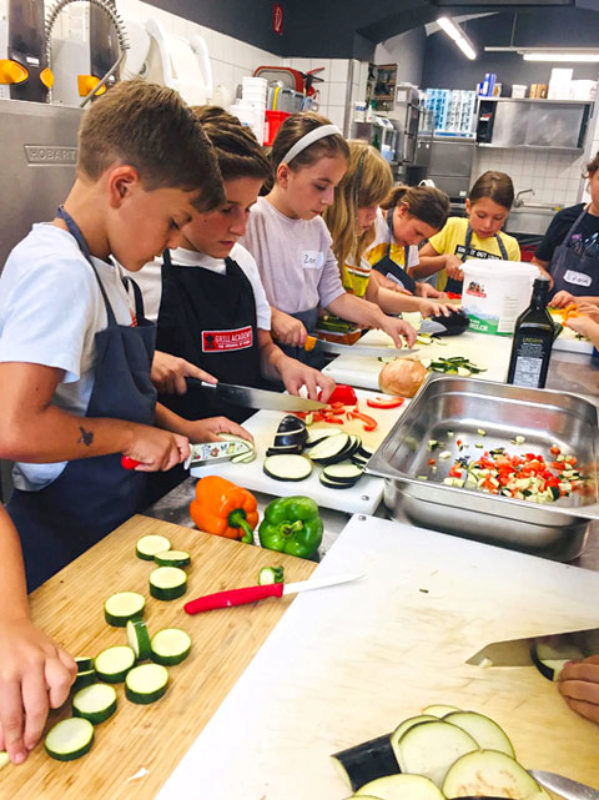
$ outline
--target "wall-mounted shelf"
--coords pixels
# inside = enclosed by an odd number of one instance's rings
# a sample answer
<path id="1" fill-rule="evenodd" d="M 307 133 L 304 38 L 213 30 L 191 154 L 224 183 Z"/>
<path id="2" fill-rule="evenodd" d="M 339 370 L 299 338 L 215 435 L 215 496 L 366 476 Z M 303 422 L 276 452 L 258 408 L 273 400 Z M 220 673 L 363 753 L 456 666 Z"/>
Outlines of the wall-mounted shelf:
<path id="1" fill-rule="evenodd" d="M 542 98 L 489 97 L 479 96 L 478 99 L 480 101 L 502 103 L 514 103 L 537 104 L 542 104 L 547 106 L 554 105 L 591 105 L 595 102 L 592 100 L 578 100 L 566 99 Z"/>
<path id="2" fill-rule="evenodd" d="M 481 148 L 494 149 L 502 149 L 530 151 L 544 151 L 568 153 L 576 153 L 581 154 L 585 148 L 579 147 L 564 147 L 544 145 L 506 145 L 501 145 L 489 143 L 477 143 L 477 146 Z"/>

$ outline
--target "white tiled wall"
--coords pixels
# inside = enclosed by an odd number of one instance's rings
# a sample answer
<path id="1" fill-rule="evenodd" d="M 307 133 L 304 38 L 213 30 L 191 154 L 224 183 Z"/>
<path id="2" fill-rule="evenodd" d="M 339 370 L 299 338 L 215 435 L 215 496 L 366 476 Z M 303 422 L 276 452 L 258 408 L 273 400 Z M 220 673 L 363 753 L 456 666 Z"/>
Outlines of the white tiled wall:
<path id="1" fill-rule="evenodd" d="M 582 184 L 582 174 L 586 161 L 585 156 L 574 154 L 549 152 L 540 150 L 528 151 L 513 149 L 493 149 L 477 148 L 472 173 L 472 182 L 484 171 L 491 169 L 505 172 L 511 176 L 516 192 L 531 188 L 535 191 L 534 196 L 527 195 L 524 201 L 571 205 L 579 201 Z"/>

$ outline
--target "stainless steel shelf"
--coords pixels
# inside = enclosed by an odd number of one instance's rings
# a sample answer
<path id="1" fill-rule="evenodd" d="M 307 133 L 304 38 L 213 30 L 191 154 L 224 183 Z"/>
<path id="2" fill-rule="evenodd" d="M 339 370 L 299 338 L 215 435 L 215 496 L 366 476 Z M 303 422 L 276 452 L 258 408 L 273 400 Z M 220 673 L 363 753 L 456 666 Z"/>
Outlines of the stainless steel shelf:
<path id="1" fill-rule="evenodd" d="M 596 101 L 590 100 L 581 100 L 545 98 L 523 98 L 501 97 L 491 97 L 479 96 L 477 100 L 487 102 L 487 101 L 503 103 L 505 102 L 534 104 L 555 105 L 592 105 Z"/>
<path id="2" fill-rule="evenodd" d="M 547 145 L 497 145 L 490 143 L 476 143 L 477 147 L 484 148 L 494 149 L 527 150 L 527 151 L 536 150 L 567 153 L 583 153 L 584 148 L 572 147 L 563 147 Z"/>

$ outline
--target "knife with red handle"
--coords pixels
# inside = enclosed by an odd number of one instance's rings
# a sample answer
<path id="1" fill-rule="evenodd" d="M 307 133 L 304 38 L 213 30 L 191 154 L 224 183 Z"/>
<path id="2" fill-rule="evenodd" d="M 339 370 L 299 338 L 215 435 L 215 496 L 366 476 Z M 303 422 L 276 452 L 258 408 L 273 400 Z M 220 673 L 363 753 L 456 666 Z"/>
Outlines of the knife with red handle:
<path id="1" fill-rule="evenodd" d="M 279 583 L 264 585 L 258 585 L 229 590 L 203 596 L 190 601 L 184 605 L 184 609 L 187 613 L 192 615 L 200 612 L 252 603 L 268 597 L 276 597 L 308 590 L 323 588 L 356 580 L 363 577 L 357 573 L 334 576 L 287 584 Z"/>

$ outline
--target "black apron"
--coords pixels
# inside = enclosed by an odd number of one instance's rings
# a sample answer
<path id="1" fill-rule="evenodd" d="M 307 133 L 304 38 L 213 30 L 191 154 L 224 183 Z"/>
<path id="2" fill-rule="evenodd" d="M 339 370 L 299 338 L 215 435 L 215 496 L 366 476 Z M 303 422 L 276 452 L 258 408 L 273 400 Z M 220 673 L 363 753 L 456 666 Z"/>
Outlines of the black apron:
<path id="1" fill-rule="evenodd" d="M 291 346 L 276 342 L 286 355 L 312 367 L 316 369 L 321 370 L 327 362 L 327 358 L 321 352 L 315 351 L 308 352 L 302 347 Z M 316 336 L 315 330 L 318 324 L 319 311 L 319 307 L 315 307 L 307 310 L 288 314 L 303 323 L 309 335 Z"/>
<path id="2" fill-rule="evenodd" d="M 69 461 L 59 476 L 49 485 L 38 491 L 14 490 L 7 509 L 20 534 L 29 591 L 34 589 L 121 524 L 139 510 L 146 480 L 144 473 L 124 470 L 121 465 L 121 453 Z M 148 425 L 154 422 L 156 392 L 150 380 L 150 373 L 155 341 L 155 325 L 144 318 L 140 289 L 134 284 L 137 318 L 137 328 L 118 324 L 106 293 L 79 228 L 62 206 L 58 211 L 94 272 L 106 309 L 108 326 L 95 334 L 94 384 L 85 416 L 91 418 L 103 417 L 121 419 Z"/>
<path id="3" fill-rule="evenodd" d="M 451 293 L 461 295 L 463 292 L 463 281 L 448 277 L 444 291 L 447 293 Z M 461 258 L 462 263 L 465 262 L 470 251 L 473 232 L 470 224 L 468 224 L 465 241 L 465 248 Z M 503 242 L 499 234 L 494 234 L 496 240 L 501 254 L 501 260 L 509 261 L 507 252 Z"/>
<path id="4" fill-rule="evenodd" d="M 394 207 L 388 210 L 387 215 L 387 222 L 390 238 L 386 254 L 378 261 L 371 266 L 375 269 L 389 279 L 395 282 L 413 294 L 416 294 L 416 282 L 407 272 L 408 265 L 409 247 L 404 246 L 404 257 L 405 269 L 392 260 L 391 255 L 391 247 L 395 239 L 393 231 L 393 217 Z"/>
<path id="5" fill-rule="evenodd" d="M 587 212 L 588 206 L 586 206 L 571 227 L 563 240 L 562 244 L 556 247 L 549 267 L 549 271 L 554 281 L 554 285 L 550 297 L 561 290 L 565 290 L 575 296 L 590 295 L 595 296 L 599 295 L 599 258 L 584 253 L 579 253 L 573 248 L 568 246 L 569 241 L 578 228 Z"/>
<path id="6" fill-rule="evenodd" d="M 162 294 L 158 318 L 157 349 L 185 359 L 217 377 L 222 382 L 258 387 L 264 386 L 261 376 L 255 299 L 251 283 L 239 265 L 231 258 L 225 258 L 226 275 L 201 267 L 180 266 L 172 263 L 169 250 L 163 254 L 162 277 Z M 204 392 L 189 389 L 184 395 L 160 395 L 160 402 L 182 417 L 192 420 L 223 415 L 237 422 L 243 422 L 254 410 L 224 403 Z"/>

